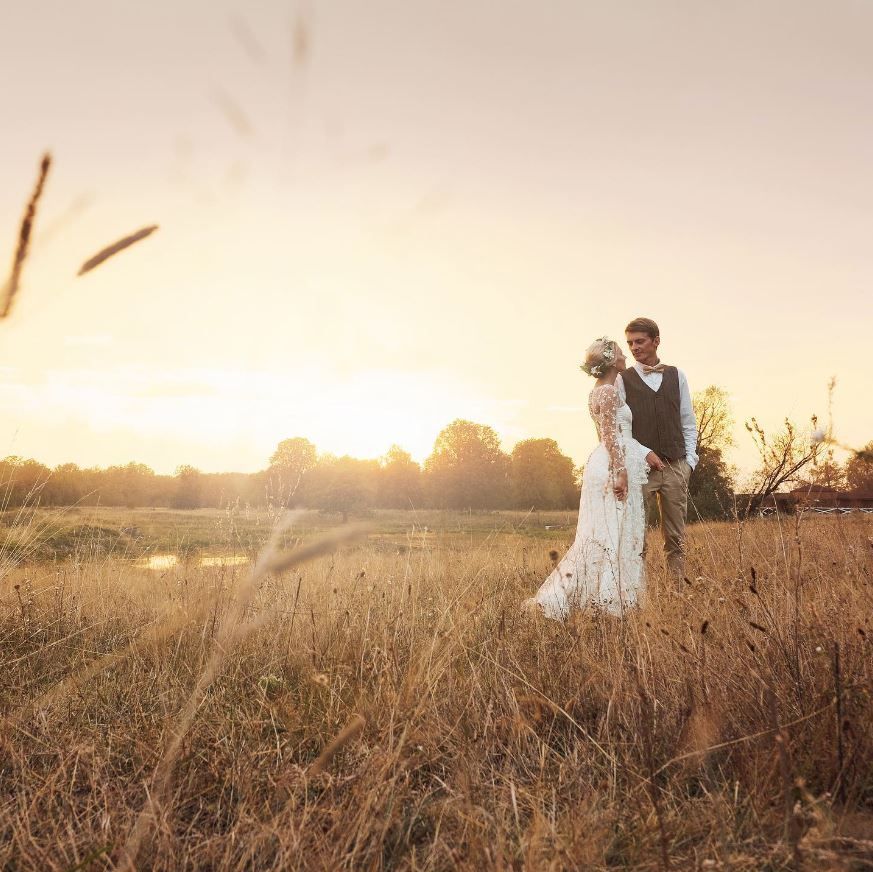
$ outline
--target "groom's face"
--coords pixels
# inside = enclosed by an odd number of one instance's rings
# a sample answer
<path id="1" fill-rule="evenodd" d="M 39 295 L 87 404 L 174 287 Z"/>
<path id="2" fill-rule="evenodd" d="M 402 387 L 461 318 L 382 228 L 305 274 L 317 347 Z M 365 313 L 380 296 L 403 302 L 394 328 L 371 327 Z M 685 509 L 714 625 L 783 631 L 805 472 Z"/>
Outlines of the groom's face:
<path id="1" fill-rule="evenodd" d="M 658 360 L 657 350 L 660 342 L 660 337 L 651 338 L 647 333 L 641 332 L 627 332 L 626 337 L 629 348 L 635 360 L 643 364 L 650 365 L 654 365 Z"/>

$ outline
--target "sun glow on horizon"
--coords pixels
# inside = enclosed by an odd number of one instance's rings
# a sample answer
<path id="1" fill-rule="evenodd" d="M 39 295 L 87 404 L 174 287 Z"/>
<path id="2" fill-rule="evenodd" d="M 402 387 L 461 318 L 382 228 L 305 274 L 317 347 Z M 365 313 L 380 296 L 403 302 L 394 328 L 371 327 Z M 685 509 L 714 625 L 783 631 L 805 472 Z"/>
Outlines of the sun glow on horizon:
<path id="1" fill-rule="evenodd" d="M 53 158 L 14 312 L 0 329 L 0 451 L 56 463 L 104 466 L 136 460 L 166 473 L 187 462 L 206 471 L 262 469 L 279 440 L 303 435 L 324 452 L 373 458 L 397 443 L 421 462 L 441 429 L 458 417 L 494 427 L 508 452 L 519 438 L 551 437 L 579 465 L 596 442 L 578 366 L 581 349 L 604 331 L 618 339 L 628 318 L 647 314 L 661 324 L 665 361 L 683 367 L 695 392 L 714 383 L 731 394 L 741 469 L 757 460 L 741 423 L 754 415 L 769 429 L 827 412 L 826 380 L 839 377 L 833 417 L 842 442 L 859 446 L 871 439 L 867 392 L 870 176 L 873 130 L 868 106 L 873 62 L 861 36 L 873 27 L 873 8 L 798 0 L 787 18 L 782 9 L 723 4 L 703 13 L 689 0 L 671 9 L 564 3 L 544 17 L 531 4 L 319 4 L 305 61 L 291 55 L 287 2 L 224 0 L 130 4 L 96 0 L 88 17 L 74 4 L 56 4 L 48 27 L 39 3 L 10 6 L 0 45 L 7 81 L 27 80 L 2 95 L 7 134 L 0 170 L 0 249 L 12 251 L 40 154 L 50 145 Z M 151 223 L 161 230 L 79 280 L 78 266 L 107 243 Z M 228 21 L 242 15 L 264 49 L 259 63 L 242 49 Z"/>
<path id="2" fill-rule="evenodd" d="M 27 384 L 17 381 L 14 367 L 0 373 L 0 412 L 6 425 L 0 431 L 9 441 L 3 453 L 16 453 L 14 444 L 29 443 L 36 449 L 23 452 L 51 465 L 72 460 L 83 465 L 107 465 L 137 460 L 167 474 L 184 461 L 209 471 L 230 471 L 232 466 L 213 458 L 237 454 L 232 470 L 247 472 L 265 467 L 279 440 L 301 435 L 313 442 L 321 452 L 365 458 L 381 457 L 393 443 L 401 446 L 420 462 L 430 453 L 437 433 L 457 416 L 493 423 L 496 416 L 508 420 L 506 408 L 478 396 L 475 390 L 446 373 L 428 371 L 403 373 L 371 369 L 341 379 L 311 370 L 276 372 L 211 369 L 159 370 L 131 367 L 118 370 L 51 370 L 42 378 Z M 125 444 L 135 432 L 140 449 L 134 458 L 116 450 L 106 455 L 106 442 L 123 434 Z M 38 430 L 67 432 L 67 441 L 39 450 Z M 14 420 L 17 436 L 7 429 Z M 90 442 L 95 451 L 82 450 Z"/>

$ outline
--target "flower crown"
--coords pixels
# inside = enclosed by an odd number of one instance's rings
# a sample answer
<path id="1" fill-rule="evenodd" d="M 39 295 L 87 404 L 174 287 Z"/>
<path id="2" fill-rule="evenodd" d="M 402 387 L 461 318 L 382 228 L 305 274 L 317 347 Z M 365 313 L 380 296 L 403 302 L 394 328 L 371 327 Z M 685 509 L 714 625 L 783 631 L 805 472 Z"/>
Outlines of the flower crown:
<path id="1" fill-rule="evenodd" d="M 592 377 L 599 378 L 611 367 L 616 358 L 616 345 L 614 341 L 605 336 L 597 338 L 588 349 L 586 353 L 586 362 L 581 365 L 581 369 Z M 588 360 L 596 354 L 599 359 L 594 364 Z"/>

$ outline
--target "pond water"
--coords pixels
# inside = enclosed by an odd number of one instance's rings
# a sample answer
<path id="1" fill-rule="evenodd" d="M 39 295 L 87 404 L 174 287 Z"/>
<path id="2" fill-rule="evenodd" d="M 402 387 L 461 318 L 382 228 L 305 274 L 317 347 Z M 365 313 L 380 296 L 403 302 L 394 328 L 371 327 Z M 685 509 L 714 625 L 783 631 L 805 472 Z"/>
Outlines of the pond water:
<path id="1" fill-rule="evenodd" d="M 226 556 L 205 556 L 200 558 L 199 563 L 200 566 L 227 566 L 247 564 L 250 560 L 246 555 L 228 555 Z"/>
<path id="2" fill-rule="evenodd" d="M 158 571 L 168 570 L 176 566 L 181 562 L 178 556 L 174 554 L 154 554 L 136 561 L 135 565 L 139 568 Z M 250 559 L 245 555 L 223 555 L 221 556 L 202 556 L 194 560 L 195 565 L 202 567 L 231 566 L 247 564 Z"/>

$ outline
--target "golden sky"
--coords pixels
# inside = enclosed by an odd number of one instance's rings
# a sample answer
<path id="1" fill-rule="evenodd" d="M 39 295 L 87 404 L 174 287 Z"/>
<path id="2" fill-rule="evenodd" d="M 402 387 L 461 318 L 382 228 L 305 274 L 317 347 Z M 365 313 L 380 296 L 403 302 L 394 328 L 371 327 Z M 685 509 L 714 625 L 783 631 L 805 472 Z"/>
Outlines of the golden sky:
<path id="1" fill-rule="evenodd" d="M 584 405 L 591 382 L 577 369 L 585 346 L 603 332 L 618 337 L 630 317 L 647 314 L 661 324 L 663 360 L 683 367 L 694 390 L 716 383 L 730 392 L 738 421 L 755 414 L 766 424 L 826 411 L 828 378 L 837 376 L 836 435 L 855 446 L 873 438 L 866 346 L 871 328 L 873 165 L 873 5 L 860 0 L 720 3 L 473 0 L 288 2 L 227 0 L 32 2 L 4 8 L 0 42 L 0 110 L 4 129 L 0 179 L 0 241 L 11 259 L 21 214 L 46 147 L 55 155 L 17 308 L 0 327 L 0 452 L 96 466 L 138 460 L 166 473 L 187 462 L 206 470 L 256 470 L 283 437 L 306 436 L 326 451 L 376 457 L 396 441 L 423 460 L 442 426 L 459 416 L 494 425 L 508 450 L 520 437 L 551 436 L 580 463 L 596 442 Z M 83 261 L 114 239 L 154 222 L 161 231 L 80 279 L 74 275 Z M 750 441 L 738 426 L 736 462 L 751 463 Z"/>

